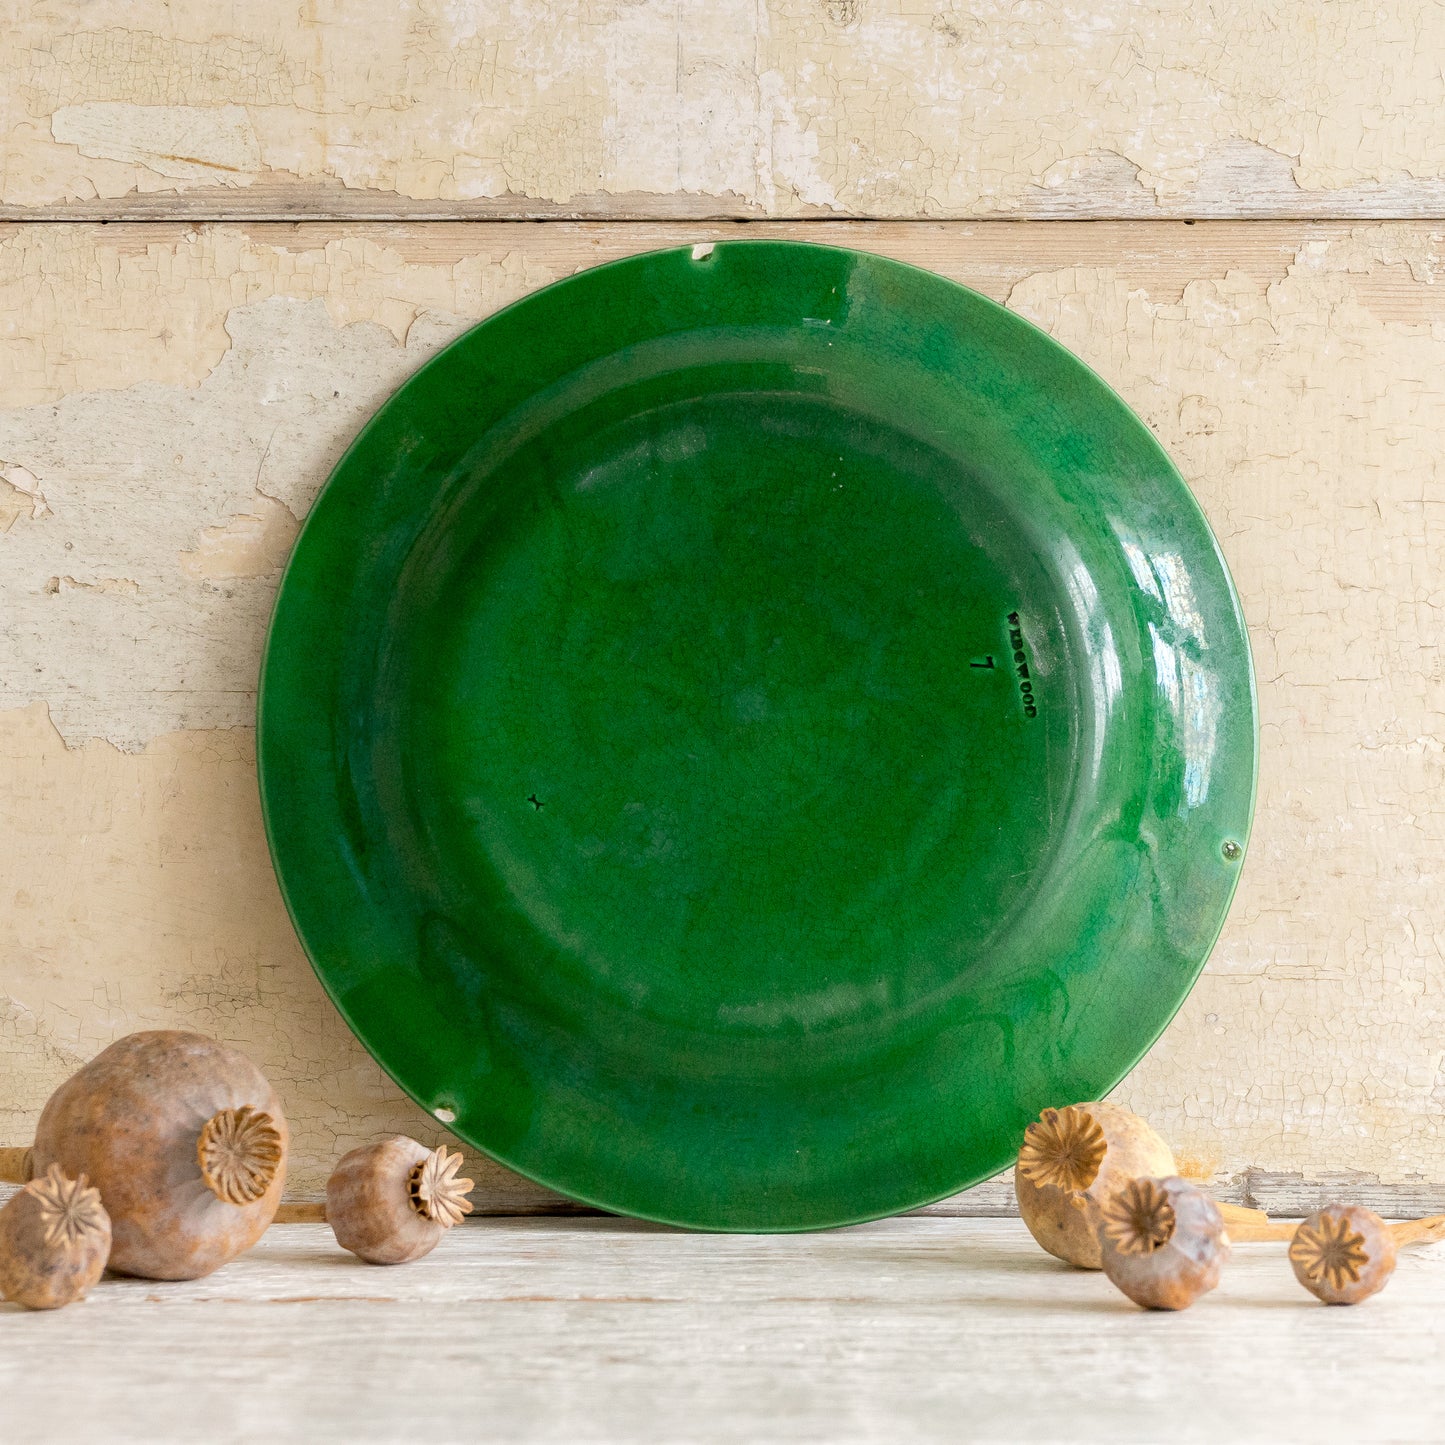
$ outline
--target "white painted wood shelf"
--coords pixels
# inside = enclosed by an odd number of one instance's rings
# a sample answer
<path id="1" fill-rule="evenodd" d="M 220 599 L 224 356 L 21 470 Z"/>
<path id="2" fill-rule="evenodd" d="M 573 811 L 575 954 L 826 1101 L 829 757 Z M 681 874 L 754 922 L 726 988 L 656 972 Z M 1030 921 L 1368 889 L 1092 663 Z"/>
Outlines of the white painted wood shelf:
<path id="1" fill-rule="evenodd" d="M 910 1217 L 809 1236 L 707 1236 L 612 1219 L 487 1219 L 458 1228 L 429 1259 L 391 1270 L 366 1266 L 339 1250 L 325 1226 L 275 1226 L 254 1251 L 208 1279 L 178 1285 L 108 1278 L 85 1303 L 45 1316 L 0 1305 L 0 1440 L 402 1442 L 697 1442 L 954 1440 L 1028 1442 L 1437 1442 L 1445 1438 L 1445 1248 L 1408 1250 L 1387 1291 L 1358 1309 L 1326 1309 L 1298 1288 L 1281 1245 L 1239 1246 L 1221 1288 L 1181 1315 L 1148 1314 L 1133 1307 L 1100 1275 L 1070 1270 L 1038 1251 L 1018 1221 Z"/>

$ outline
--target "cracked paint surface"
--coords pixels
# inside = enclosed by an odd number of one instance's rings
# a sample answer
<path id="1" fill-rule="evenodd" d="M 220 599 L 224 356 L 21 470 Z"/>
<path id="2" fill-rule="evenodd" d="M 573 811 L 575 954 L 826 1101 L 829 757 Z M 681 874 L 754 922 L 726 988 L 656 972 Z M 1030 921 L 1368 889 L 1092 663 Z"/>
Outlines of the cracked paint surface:
<path id="1" fill-rule="evenodd" d="M 524 265 L 514 245 L 405 227 L 337 237 L 337 229 L 52 227 L 0 239 L 0 283 L 20 305 L 18 325 L 0 341 L 0 499 L 4 648 L 0 652 L 0 743 L 18 781 L 2 801 L 8 865 L 0 921 L 0 1143 L 22 1140 L 47 1093 L 74 1065 L 129 1028 L 193 1025 L 247 1047 L 274 1076 L 296 1121 L 298 1186 L 315 1187 L 336 1152 L 384 1128 L 433 1128 L 367 1061 L 314 982 L 291 934 L 260 835 L 250 727 L 259 648 L 283 550 L 334 459 L 381 397 L 472 318 L 577 265 L 676 239 L 656 230 L 534 230 Z M 1007 241 L 921 227 L 877 227 L 868 243 L 987 289 L 1073 348 L 1125 394 L 1175 456 L 1220 535 L 1250 619 L 1260 683 L 1263 769 L 1256 830 L 1236 907 L 1200 985 L 1119 1096 L 1157 1122 L 1197 1177 L 1355 1171 L 1402 1190 L 1445 1179 L 1445 960 L 1437 899 L 1445 835 L 1445 687 L 1439 529 L 1445 516 L 1438 439 L 1445 429 L 1445 243 L 1430 226 L 1278 228 L 1267 245 L 1254 230 L 1154 226 L 1009 229 Z M 488 1188 L 525 1190 L 496 1170 Z M 43 263 L 50 286 L 24 282 Z"/>
<path id="2" fill-rule="evenodd" d="M 33 208 L 60 201 L 274 182 L 445 201 L 517 196 L 604 211 L 608 194 L 723 197 L 780 216 L 811 208 L 885 216 L 1009 213 L 1037 193 L 1107 176 L 1164 200 L 1194 193 L 1213 164 L 1249 151 L 1267 171 L 1273 156 L 1306 191 L 1445 177 L 1439 56 L 1445 49 L 1445 10 L 1364 0 L 1236 0 L 1083 6 L 990 0 L 721 0 L 703 9 L 661 0 L 418 0 L 412 5 L 264 0 L 245 7 L 138 0 L 3 0 L 0 63 L 0 203 Z"/>
<path id="3" fill-rule="evenodd" d="M 135 250 L 103 246 L 81 259 L 67 228 L 22 228 L 0 244 L 0 292 L 21 324 L 0 354 L 0 396 L 31 403 L 0 409 L 0 458 L 8 462 L 7 514 L 21 512 L 20 490 L 33 502 L 29 523 L 9 523 L 3 573 L 28 581 L 9 595 L 0 697 L 18 687 L 44 700 L 67 739 L 99 736 L 130 749 L 167 730 L 250 725 L 254 667 L 280 564 L 318 486 L 363 421 L 410 372 L 469 323 L 554 273 L 513 255 L 474 255 L 444 267 L 409 266 L 396 252 L 367 241 L 338 240 L 317 248 L 253 247 L 233 230 Z M 53 669 L 60 653 L 70 658 L 61 677 Z M 121 695 L 133 699 L 122 715 L 114 707 Z"/>
<path id="4" fill-rule="evenodd" d="M 51 516 L 7 531 L 4 576 L 21 582 L 8 596 L 7 655 L 0 663 L 0 694 L 17 687 L 46 700 L 56 725 L 69 740 L 99 735 L 129 750 L 166 731 L 244 726 L 252 720 L 254 675 L 281 554 L 263 522 L 249 544 L 240 517 L 255 516 L 259 493 L 298 519 L 352 434 L 402 378 L 464 325 L 459 319 L 411 345 L 399 345 L 389 330 L 369 321 L 337 329 L 321 301 L 275 297 L 229 311 L 225 323 L 232 344 L 216 367 L 194 388 L 145 381 L 113 392 L 73 392 L 53 404 L 0 411 L 0 455 L 22 458 L 44 489 Z"/>
<path id="5" fill-rule="evenodd" d="M 375 322 L 400 343 L 421 342 L 426 323 L 412 339 L 411 328 L 425 312 L 477 319 L 559 275 L 544 259 L 507 247 L 492 252 L 481 237 L 464 251 L 453 249 L 442 263 L 419 239 L 426 230 L 388 235 L 391 245 L 371 238 L 378 230 L 326 231 L 326 240 L 255 245 L 239 227 L 129 227 L 101 245 L 77 244 L 78 231 L 60 225 L 0 227 L 0 315 L 12 319 L 0 338 L 0 398 L 11 408 L 53 402 L 72 392 L 121 389 L 145 380 L 189 386 L 201 383 L 232 346 L 231 312 L 277 297 L 320 302 L 333 323 Z M 0 475 L 27 492 L 33 484 L 11 478 L 0 446 Z"/>
<path id="6" fill-rule="evenodd" d="M 224 525 L 203 529 L 195 550 L 178 554 L 182 569 L 192 579 L 233 580 L 279 573 L 289 555 L 299 530 L 299 521 L 288 506 L 258 490 L 249 511 L 234 514 Z"/>

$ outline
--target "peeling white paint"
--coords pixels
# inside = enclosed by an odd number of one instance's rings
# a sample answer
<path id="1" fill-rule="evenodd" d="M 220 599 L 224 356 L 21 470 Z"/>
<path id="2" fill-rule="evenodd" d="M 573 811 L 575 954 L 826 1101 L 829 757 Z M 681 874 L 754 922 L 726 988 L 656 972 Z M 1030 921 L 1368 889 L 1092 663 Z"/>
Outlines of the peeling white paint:
<path id="1" fill-rule="evenodd" d="M 299 529 L 298 519 L 285 504 L 258 491 L 250 511 L 235 514 L 223 525 L 207 528 L 201 531 L 196 549 L 178 555 L 182 570 L 193 579 L 226 580 L 260 577 L 279 572 L 287 557 Z"/>
<path id="2" fill-rule="evenodd" d="M 412 370 L 467 324 L 452 317 L 405 346 L 375 322 L 336 327 L 322 301 L 274 298 L 230 310 L 225 323 L 232 346 L 197 387 L 143 383 L 114 392 L 73 392 L 54 405 L 0 411 L 0 454 L 20 458 L 42 484 L 54 520 L 44 527 L 11 528 L 0 563 L 0 585 L 7 599 L 8 645 L 0 659 L 0 708 L 44 698 L 57 728 L 72 742 L 99 736 L 129 750 L 166 731 L 247 726 L 253 717 L 256 664 L 280 562 L 312 498 L 362 422 Z M 99 579 L 126 579 L 107 588 Z"/>
<path id="3" fill-rule="evenodd" d="M 333 228 L 283 240 L 253 239 L 238 226 L 173 227 L 111 235 L 59 225 L 26 226 L 0 236 L 0 313 L 13 323 L 0 338 L 0 404 L 13 408 L 53 401 L 71 392 L 127 388 L 148 380 L 190 387 L 203 381 L 231 345 L 225 322 L 230 310 L 277 296 L 321 300 L 334 323 L 377 322 L 400 342 L 421 343 L 410 330 L 427 313 L 479 317 L 566 272 L 541 256 L 503 246 L 493 251 L 486 236 L 470 231 L 461 245 L 454 232 L 444 253 L 427 247 L 428 231 L 377 234 L 375 228 Z M 21 470 L 13 484 L 25 492 L 35 480 Z"/>
<path id="4" fill-rule="evenodd" d="M 166 178 L 196 184 L 249 185 L 262 165 L 260 144 L 244 107 L 146 106 L 117 102 L 94 102 L 58 108 L 51 117 L 51 132 L 58 143 L 75 146 L 82 156 L 136 164 Z"/>
<path id="5" fill-rule="evenodd" d="M 21 465 L 0 463 L 0 481 L 6 489 L 7 498 L 2 504 L 8 518 L 4 530 L 23 515 L 32 520 L 39 520 L 48 514 L 50 510 L 37 479 L 29 469 Z"/>
<path id="6" fill-rule="evenodd" d="M 1013 214 L 1051 192 L 1160 202 L 1251 200 L 1269 191 L 1413 187 L 1445 181 L 1445 128 L 1438 56 L 1445 51 L 1445 12 L 1366 0 L 1132 4 L 1107 0 L 1082 20 L 1073 7 L 955 0 L 718 0 L 705 8 L 661 0 L 421 0 L 401 6 L 366 0 L 340 8 L 263 0 L 216 15 L 203 7 L 180 13 L 166 0 L 94 0 L 59 20 L 49 6 L 17 6 L 0 57 L 0 145 L 6 155 L 0 201 L 20 205 L 266 182 L 316 199 L 337 188 L 440 201 L 519 196 L 605 212 L 608 195 L 710 196 L 785 214 L 816 207 L 886 216 Z"/>
<path id="7" fill-rule="evenodd" d="M 140 585 L 131 578 L 101 577 L 80 579 L 70 575 L 51 576 L 43 586 L 44 593 L 51 596 L 57 596 L 65 592 L 80 591 L 134 598 L 140 596 Z"/>

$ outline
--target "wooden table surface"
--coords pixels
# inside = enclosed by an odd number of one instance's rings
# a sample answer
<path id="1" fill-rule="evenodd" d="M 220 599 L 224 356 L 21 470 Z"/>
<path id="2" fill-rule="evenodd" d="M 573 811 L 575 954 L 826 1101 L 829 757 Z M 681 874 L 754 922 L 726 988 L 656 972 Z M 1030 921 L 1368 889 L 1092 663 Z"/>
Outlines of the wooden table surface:
<path id="1" fill-rule="evenodd" d="M 253 1253 L 194 1284 L 105 1281 L 84 1304 L 41 1317 L 0 1305 L 0 1439 L 223 1444 L 277 1439 L 316 1442 L 695 1442 L 968 1440 L 973 1441 L 1265 1445 L 1438 1441 L 1445 1437 L 1445 1247 L 1407 1252 L 1385 1292 L 1353 1310 L 1320 1306 L 1295 1283 L 1282 1245 L 1240 1245 L 1219 1289 L 1179 1315 L 1139 1311 L 1098 1274 L 1071 1270 L 1038 1251 L 1018 1221 L 907 1218 L 808 1236 L 698 1236 L 617 1220 L 494 1219 L 463 1225 L 423 1262 L 384 1270 L 340 1252 L 325 1225 L 275 1226 Z"/>

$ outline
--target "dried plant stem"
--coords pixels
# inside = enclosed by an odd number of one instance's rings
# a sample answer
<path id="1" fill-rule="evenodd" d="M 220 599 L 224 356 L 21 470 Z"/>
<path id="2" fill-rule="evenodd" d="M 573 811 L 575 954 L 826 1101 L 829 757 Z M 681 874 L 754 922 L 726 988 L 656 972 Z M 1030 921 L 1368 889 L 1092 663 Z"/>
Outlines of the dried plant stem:
<path id="1" fill-rule="evenodd" d="M 32 1176 L 31 1163 L 31 1150 L 29 1146 L 0 1146 L 0 1183 L 19 1184 L 28 1183 Z"/>
<path id="2" fill-rule="evenodd" d="M 1419 1219 L 1391 1224 L 1389 1227 L 1397 1246 L 1416 1244 L 1432 1244 L 1445 1239 L 1445 1215 L 1438 1215 Z"/>
<path id="3" fill-rule="evenodd" d="M 1238 1222 L 1226 1215 L 1226 1225 L 1231 1241 L 1235 1243 L 1278 1241 L 1291 1241 L 1299 1225 L 1299 1220 L 1254 1222 L 1242 1220 Z M 1445 1214 L 1414 1220 L 1398 1222 L 1389 1226 L 1397 1246 L 1417 1244 L 1432 1244 L 1445 1239 Z"/>
<path id="4" fill-rule="evenodd" d="M 1292 1240 L 1299 1225 L 1300 1220 L 1270 1221 L 1266 1219 L 1263 1223 L 1226 1221 L 1226 1229 L 1232 1243 L 1244 1243 L 1277 1241 L 1288 1242 Z"/>
<path id="5" fill-rule="evenodd" d="M 1244 1225 L 1258 1226 L 1268 1224 L 1269 1220 L 1265 1211 L 1235 1204 L 1216 1201 L 1217 1206 L 1226 1223 L 1226 1227 L 1232 1238 L 1236 1238 L 1236 1228 Z"/>
<path id="6" fill-rule="evenodd" d="M 326 1223 L 327 1219 L 326 1205 L 323 1201 L 313 1203 L 296 1203 L 280 1205 L 273 1220 L 274 1224 Z"/>

